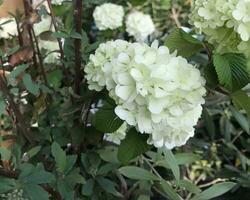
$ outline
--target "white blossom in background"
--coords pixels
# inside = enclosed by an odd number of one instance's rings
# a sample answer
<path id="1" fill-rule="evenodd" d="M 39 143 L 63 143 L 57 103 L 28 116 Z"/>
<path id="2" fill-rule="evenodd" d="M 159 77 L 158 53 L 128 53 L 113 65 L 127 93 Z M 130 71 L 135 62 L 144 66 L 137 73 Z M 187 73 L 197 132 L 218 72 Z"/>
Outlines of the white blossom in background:
<path id="1" fill-rule="evenodd" d="M 97 6 L 94 11 L 93 15 L 96 25 L 99 30 L 105 30 L 109 29 L 113 30 L 118 28 L 122 26 L 123 22 L 124 15 L 124 11 L 123 7 L 115 4 L 110 3 L 106 3 L 99 6 Z"/>
<path id="2" fill-rule="evenodd" d="M 14 18 L 0 18 L 0 39 L 2 38 L 7 39 L 18 35 L 17 25 Z"/>
<path id="3" fill-rule="evenodd" d="M 125 139 L 126 135 L 126 132 L 128 127 L 126 123 L 123 123 L 121 127 L 119 129 L 112 133 L 107 133 L 104 135 L 104 139 L 107 141 L 112 142 L 118 145 L 120 144 L 123 139 Z"/>
<path id="4" fill-rule="evenodd" d="M 130 36 L 134 36 L 137 41 L 143 41 L 151 34 L 155 31 L 155 26 L 152 20 L 151 16 L 138 11 L 136 11 L 129 14 L 126 19 L 126 30 Z"/>
<path id="5" fill-rule="evenodd" d="M 201 0 L 193 0 L 192 12 L 190 16 L 191 20 L 190 22 L 195 26 L 200 33 L 204 33 L 208 42 L 218 47 L 219 46 L 219 50 L 221 53 L 231 51 L 238 51 L 244 54 L 249 57 L 250 56 L 249 52 L 244 46 L 250 39 L 250 0 L 209 0 L 205 1 Z M 241 43 L 244 42 L 244 45 Z"/>
<path id="6" fill-rule="evenodd" d="M 40 49 L 42 49 L 46 50 L 47 54 L 44 60 L 44 63 L 58 63 L 59 61 L 60 55 L 59 50 L 59 46 L 58 41 L 43 40 L 39 39 L 39 45 Z"/>
<path id="7" fill-rule="evenodd" d="M 109 92 L 110 97 L 116 101 L 117 106 L 115 112 L 119 118 L 123 119 L 128 125 L 136 127 L 139 132 L 143 133 L 150 134 L 149 143 L 153 144 L 157 147 L 165 147 L 169 149 L 185 144 L 188 139 L 194 135 L 194 128 L 201 114 L 202 110 L 201 106 L 204 102 L 204 96 L 206 92 L 204 87 L 205 83 L 204 78 L 200 76 L 200 71 L 190 64 L 183 58 L 170 53 L 168 48 L 164 46 L 158 47 L 158 43 L 154 42 L 151 47 L 143 43 L 130 43 L 120 40 L 116 40 L 100 45 L 95 54 L 91 56 L 90 61 L 85 70 L 86 76 L 90 89 L 99 91 L 105 87 Z"/>
<path id="8" fill-rule="evenodd" d="M 44 16 L 42 16 L 41 19 L 42 20 L 34 24 L 34 31 L 36 36 L 39 36 L 41 33 L 49 31 L 54 31 L 54 28 L 52 24 L 52 20 L 50 16 L 48 15 Z"/>
<path id="9" fill-rule="evenodd" d="M 65 0 L 52 0 L 51 3 L 55 5 L 62 5 Z"/>
<path id="10" fill-rule="evenodd" d="M 4 194 L 0 194 L 1 199 L 4 200 L 28 200 L 28 198 L 25 198 L 23 192 L 24 194 L 23 190 L 19 189 L 16 189 L 12 191 Z"/>

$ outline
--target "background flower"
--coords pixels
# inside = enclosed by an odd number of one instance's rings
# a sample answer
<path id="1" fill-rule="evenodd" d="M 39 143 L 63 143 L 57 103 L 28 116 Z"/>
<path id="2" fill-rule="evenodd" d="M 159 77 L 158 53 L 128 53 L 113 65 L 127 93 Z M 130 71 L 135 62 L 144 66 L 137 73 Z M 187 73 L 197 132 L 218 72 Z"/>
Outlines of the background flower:
<path id="1" fill-rule="evenodd" d="M 137 41 L 143 41 L 151 34 L 155 31 L 155 27 L 150 15 L 148 15 L 138 11 L 136 11 L 129 14 L 126 19 L 126 30 L 130 36 L 134 36 Z"/>
<path id="2" fill-rule="evenodd" d="M 124 11 L 123 7 L 115 4 L 110 3 L 106 3 L 99 6 L 97 6 L 94 11 L 93 15 L 96 25 L 99 30 L 105 30 L 109 29 L 113 30 L 122 26 L 124 14 Z"/>

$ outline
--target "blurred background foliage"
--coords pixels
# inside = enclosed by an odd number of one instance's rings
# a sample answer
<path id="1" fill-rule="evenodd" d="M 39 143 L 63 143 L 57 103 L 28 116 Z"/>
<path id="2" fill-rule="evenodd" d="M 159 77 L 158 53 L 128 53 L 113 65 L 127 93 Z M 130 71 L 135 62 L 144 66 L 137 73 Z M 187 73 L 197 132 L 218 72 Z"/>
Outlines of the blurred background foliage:
<path id="1" fill-rule="evenodd" d="M 90 111 L 91 106 L 97 107 L 100 99 L 107 101 L 107 94 L 88 91 L 85 82 L 80 83 L 80 93 L 74 93 L 74 39 L 81 39 L 83 65 L 87 63 L 89 55 L 96 49 L 101 42 L 116 38 L 125 38 L 132 41 L 126 34 L 123 26 L 120 30 L 99 32 L 93 22 L 92 14 L 94 7 L 108 1 L 104 0 L 83 0 L 83 31 L 80 35 L 74 31 L 73 7 L 71 1 L 53 7 L 54 15 L 60 18 L 58 30 L 49 37 L 64 38 L 64 59 L 59 63 L 45 64 L 47 83 L 43 80 L 40 69 L 35 67 L 28 62 L 23 63 L 10 73 L 8 98 L 13 98 L 16 105 L 20 110 L 25 124 L 32 124 L 31 130 L 34 138 L 35 145 L 28 144 L 18 124 L 16 117 L 9 108 L 5 101 L 6 97 L 0 98 L 0 153 L 1 157 L 0 172 L 0 192 L 3 199 L 20 199 L 18 195 L 24 198 L 38 200 L 49 199 L 89 199 L 93 200 L 132 199 L 142 200 L 181 199 L 204 200 L 208 199 L 229 200 L 248 200 L 250 196 L 250 121 L 245 112 L 238 111 L 232 104 L 232 100 L 226 95 L 215 90 L 217 77 L 215 73 L 207 70 L 209 59 L 206 51 L 202 51 L 193 55 L 189 60 L 200 68 L 207 78 L 208 89 L 206 101 L 202 117 L 197 126 L 195 136 L 189 140 L 185 146 L 177 148 L 172 152 L 163 152 L 150 147 L 146 153 L 131 160 L 123 157 L 124 162 L 117 158 L 118 146 L 103 140 L 103 133 L 91 126 L 85 125 L 90 122 L 93 115 Z M 176 27 L 189 27 L 188 17 L 192 0 L 114 0 L 110 2 L 126 6 L 126 13 L 133 9 L 138 9 L 151 15 L 158 31 L 149 39 L 152 41 L 157 38 L 163 44 L 171 31 Z M 1 61 L 7 60 L 19 50 L 17 36 L 10 40 L 0 39 L 0 53 Z M 137 139 L 133 138 L 129 149 L 126 145 L 124 152 L 131 153 L 137 145 Z M 236 185 L 222 185 L 227 181 L 233 181 Z M 227 193 L 221 192 L 228 189 L 232 189 Z M 249 88 L 244 89 L 249 93 Z"/>

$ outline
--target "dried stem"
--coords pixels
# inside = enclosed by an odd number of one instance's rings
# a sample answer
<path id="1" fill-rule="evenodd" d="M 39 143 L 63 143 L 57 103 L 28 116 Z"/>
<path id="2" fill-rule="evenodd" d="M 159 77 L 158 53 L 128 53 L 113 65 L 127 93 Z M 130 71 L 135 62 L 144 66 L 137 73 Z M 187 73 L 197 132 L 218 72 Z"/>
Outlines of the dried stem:
<path id="1" fill-rule="evenodd" d="M 80 90 L 81 74 L 81 39 L 75 39 L 74 43 L 75 47 L 75 92 L 76 94 L 80 94 Z M 75 31 L 80 34 L 81 34 L 82 30 L 82 0 L 75 0 L 74 18 L 75 27 Z"/>

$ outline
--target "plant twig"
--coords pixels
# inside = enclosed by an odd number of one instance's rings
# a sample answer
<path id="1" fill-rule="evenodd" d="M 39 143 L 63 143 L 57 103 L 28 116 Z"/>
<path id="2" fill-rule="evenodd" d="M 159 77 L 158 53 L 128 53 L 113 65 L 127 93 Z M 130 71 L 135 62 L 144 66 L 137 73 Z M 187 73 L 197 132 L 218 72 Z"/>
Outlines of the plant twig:
<path id="1" fill-rule="evenodd" d="M 47 0 L 47 1 L 49 8 L 51 18 L 52 22 L 53 25 L 56 32 L 58 32 L 57 22 L 56 24 L 56 22 L 54 13 L 52 8 L 51 1 L 52 0 Z M 60 38 L 57 38 L 58 43 L 61 56 L 62 61 L 64 58 L 64 54 L 62 42 Z"/>
<path id="2" fill-rule="evenodd" d="M 80 94 L 80 90 L 81 74 L 81 39 L 75 39 L 74 43 L 75 47 L 75 92 L 76 94 Z M 75 27 L 75 31 L 80 34 L 81 34 L 82 30 L 82 0 L 75 0 L 74 18 Z"/>
<path id="3" fill-rule="evenodd" d="M 14 113 L 17 120 L 17 124 L 21 131 L 24 137 L 32 144 L 34 144 L 35 143 L 31 132 L 29 127 L 24 119 L 25 119 L 22 115 L 20 111 L 15 103 L 13 99 L 14 99 L 13 95 L 10 93 L 8 88 L 2 76 L 0 76 L 0 88 L 3 93 L 5 97 L 8 101 L 13 112 Z"/>

